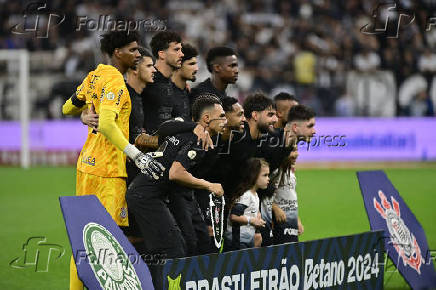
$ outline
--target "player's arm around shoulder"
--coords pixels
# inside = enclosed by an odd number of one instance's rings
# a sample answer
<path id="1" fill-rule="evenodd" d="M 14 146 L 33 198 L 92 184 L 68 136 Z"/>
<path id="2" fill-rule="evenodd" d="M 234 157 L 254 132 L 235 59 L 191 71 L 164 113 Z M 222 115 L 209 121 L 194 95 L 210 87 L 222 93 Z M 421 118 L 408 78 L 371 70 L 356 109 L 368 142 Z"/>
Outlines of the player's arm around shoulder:
<path id="1" fill-rule="evenodd" d="M 197 178 L 192 175 L 189 171 L 190 167 L 199 160 L 195 160 L 201 158 L 199 155 L 202 150 L 195 150 L 196 138 L 192 138 L 188 140 L 180 140 L 185 143 L 179 148 L 178 153 L 175 159 L 172 163 L 169 172 L 169 180 L 173 181 L 187 187 L 198 189 L 203 189 L 212 192 L 219 196 L 221 196 L 225 193 L 220 183 L 212 183 L 206 180 Z"/>

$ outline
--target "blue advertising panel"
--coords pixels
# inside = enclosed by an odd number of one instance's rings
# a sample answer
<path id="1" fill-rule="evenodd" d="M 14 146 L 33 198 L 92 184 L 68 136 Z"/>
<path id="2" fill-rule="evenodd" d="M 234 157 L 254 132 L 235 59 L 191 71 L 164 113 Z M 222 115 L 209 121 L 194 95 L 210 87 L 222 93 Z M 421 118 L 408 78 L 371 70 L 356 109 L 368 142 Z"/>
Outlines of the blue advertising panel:
<path id="1" fill-rule="evenodd" d="M 162 289 L 177 290 L 199 290 L 220 289 L 233 290 L 256 289 L 383 289 L 383 276 L 384 272 L 383 259 L 383 231 L 377 231 L 353 235 L 298 243 L 291 243 L 261 248 L 255 248 L 217 254 L 206 255 L 195 257 L 169 260 L 163 267 L 162 277 L 163 281 Z"/>

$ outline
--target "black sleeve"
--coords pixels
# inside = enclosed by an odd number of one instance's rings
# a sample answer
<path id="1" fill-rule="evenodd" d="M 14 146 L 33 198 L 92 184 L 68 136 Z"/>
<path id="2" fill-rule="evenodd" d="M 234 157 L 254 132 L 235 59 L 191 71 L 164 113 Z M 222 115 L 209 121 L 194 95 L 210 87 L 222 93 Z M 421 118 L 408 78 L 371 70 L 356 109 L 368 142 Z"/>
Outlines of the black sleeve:
<path id="1" fill-rule="evenodd" d="M 159 127 L 156 133 L 159 137 L 159 143 L 160 145 L 167 136 L 170 136 L 182 133 L 188 132 L 192 132 L 197 125 L 196 123 L 192 122 L 185 122 L 174 120 L 169 120 L 164 122 L 159 126 Z"/>
<path id="2" fill-rule="evenodd" d="M 194 146 L 195 144 L 193 140 L 189 140 L 180 147 L 182 148 L 179 149 L 174 161 L 180 162 L 181 164 L 187 171 L 195 165 L 200 157 L 198 153 L 198 150 L 195 150 Z"/>
<path id="3" fill-rule="evenodd" d="M 232 207 L 230 214 L 235 214 L 233 215 L 241 216 L 243 215 L 245 210 L 247 207 L 246 205 L 238 203 L 234 203 L 236 204 Z"/>

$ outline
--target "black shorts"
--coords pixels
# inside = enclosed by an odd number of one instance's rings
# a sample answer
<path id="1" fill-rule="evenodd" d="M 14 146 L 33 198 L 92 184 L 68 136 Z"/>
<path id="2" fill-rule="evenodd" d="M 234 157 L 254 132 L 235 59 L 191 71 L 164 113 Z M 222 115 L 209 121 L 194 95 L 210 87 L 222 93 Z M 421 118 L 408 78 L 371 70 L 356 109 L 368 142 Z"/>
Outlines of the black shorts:
<path id="1" fill-rule="evenodd" d="M 141 233 L 134 216 L 128 208 L 128 212 L 129 226 L 125 227 L 120 227 L 125 235 L 128 237 L 141 237 Z M 128 187 L 139 173 L 140 173 L 140 171 L 136 166 L 133 161 L 127 160 L 126 163 L 127 181 L 126 179 L 127 187 Z M 140 252 L 136 246 L 137 245 L 134 245 L 138 252 Z"/>
<path id="2" fill-rule="evenodd" d="M 298 225 L 295 224 L 295 222 L 290 223 L 289 221 L 285 221 L 287 222 L 280 223 L 276 223 L 274 224 L 273 233 L 273 242 L 275 245 L 280 244 L 294 242 L 298 242 Z"/>
<path id="3" fill-rule="evenodd" d="M 189 190 L 192 193 L 188 195 L 180 192 L 175 192 L 170 195 L 169 208 L 175 219 L 181 231 L 186 244 L 186 256 L 193 256 L 209 253 L 211 248 L 207 224 L 205 223 L 198 204 L 191 191 Z"/>
<path id="4" fill-rule="evenodd" d="M 157 186 L 146 186 L 141 188 L 141 192 L 137 192 L 134 187 L 130 187 L 127 191 L 126 198 L 129 210 L 133 215 L 144 240 L 145 250 L 147 254 L 158 254 L 162 257 L 169 258 L 179 258 L 185 256 L 185 243 L 180 230 L 173 216 L 170 212 L 163 198 L 159 197 L 160 188 Z"/>
<path id="5" fill-rule="evenodd" d="M 265 226 L 265 227 L 260 228 L 259 231 L 262 236 L 262 247 L 270 246 L 273 245 L 272 229 L 271 228 L 267 223 Z"/>

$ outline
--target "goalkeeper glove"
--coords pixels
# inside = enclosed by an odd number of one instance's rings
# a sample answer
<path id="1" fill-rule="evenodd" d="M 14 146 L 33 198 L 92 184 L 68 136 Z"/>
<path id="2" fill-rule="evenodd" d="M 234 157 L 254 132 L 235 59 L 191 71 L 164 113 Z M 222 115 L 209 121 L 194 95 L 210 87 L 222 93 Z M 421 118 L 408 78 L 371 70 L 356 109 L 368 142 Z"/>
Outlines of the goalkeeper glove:
<path id="1" fill-rule="evenodd" d="M 145 154 L 141 152 L 134 160 L 136 165 L 141 171 L 143 173 L 150 177 L 151 177 L 157 180 L 162 176 L 165 169 L 160 162 L 156 161 L 153 157 L 161 157 L 154 154 L 153 153 L 155 152 L 150 152 Z"/>
<path id="2" fill-rule="evenodd" d="M 152 152 L 144 154 L 140 151 L 132 144 L 128 144 L 123 151 L 130 158 L 134 161 L 136 166 L 140 169 L 142 173 L 152 178 L 157 180 L 164 174 L 165 168 L 162 164 L 153 158 L 164 156 L 162 152 Z"/>

